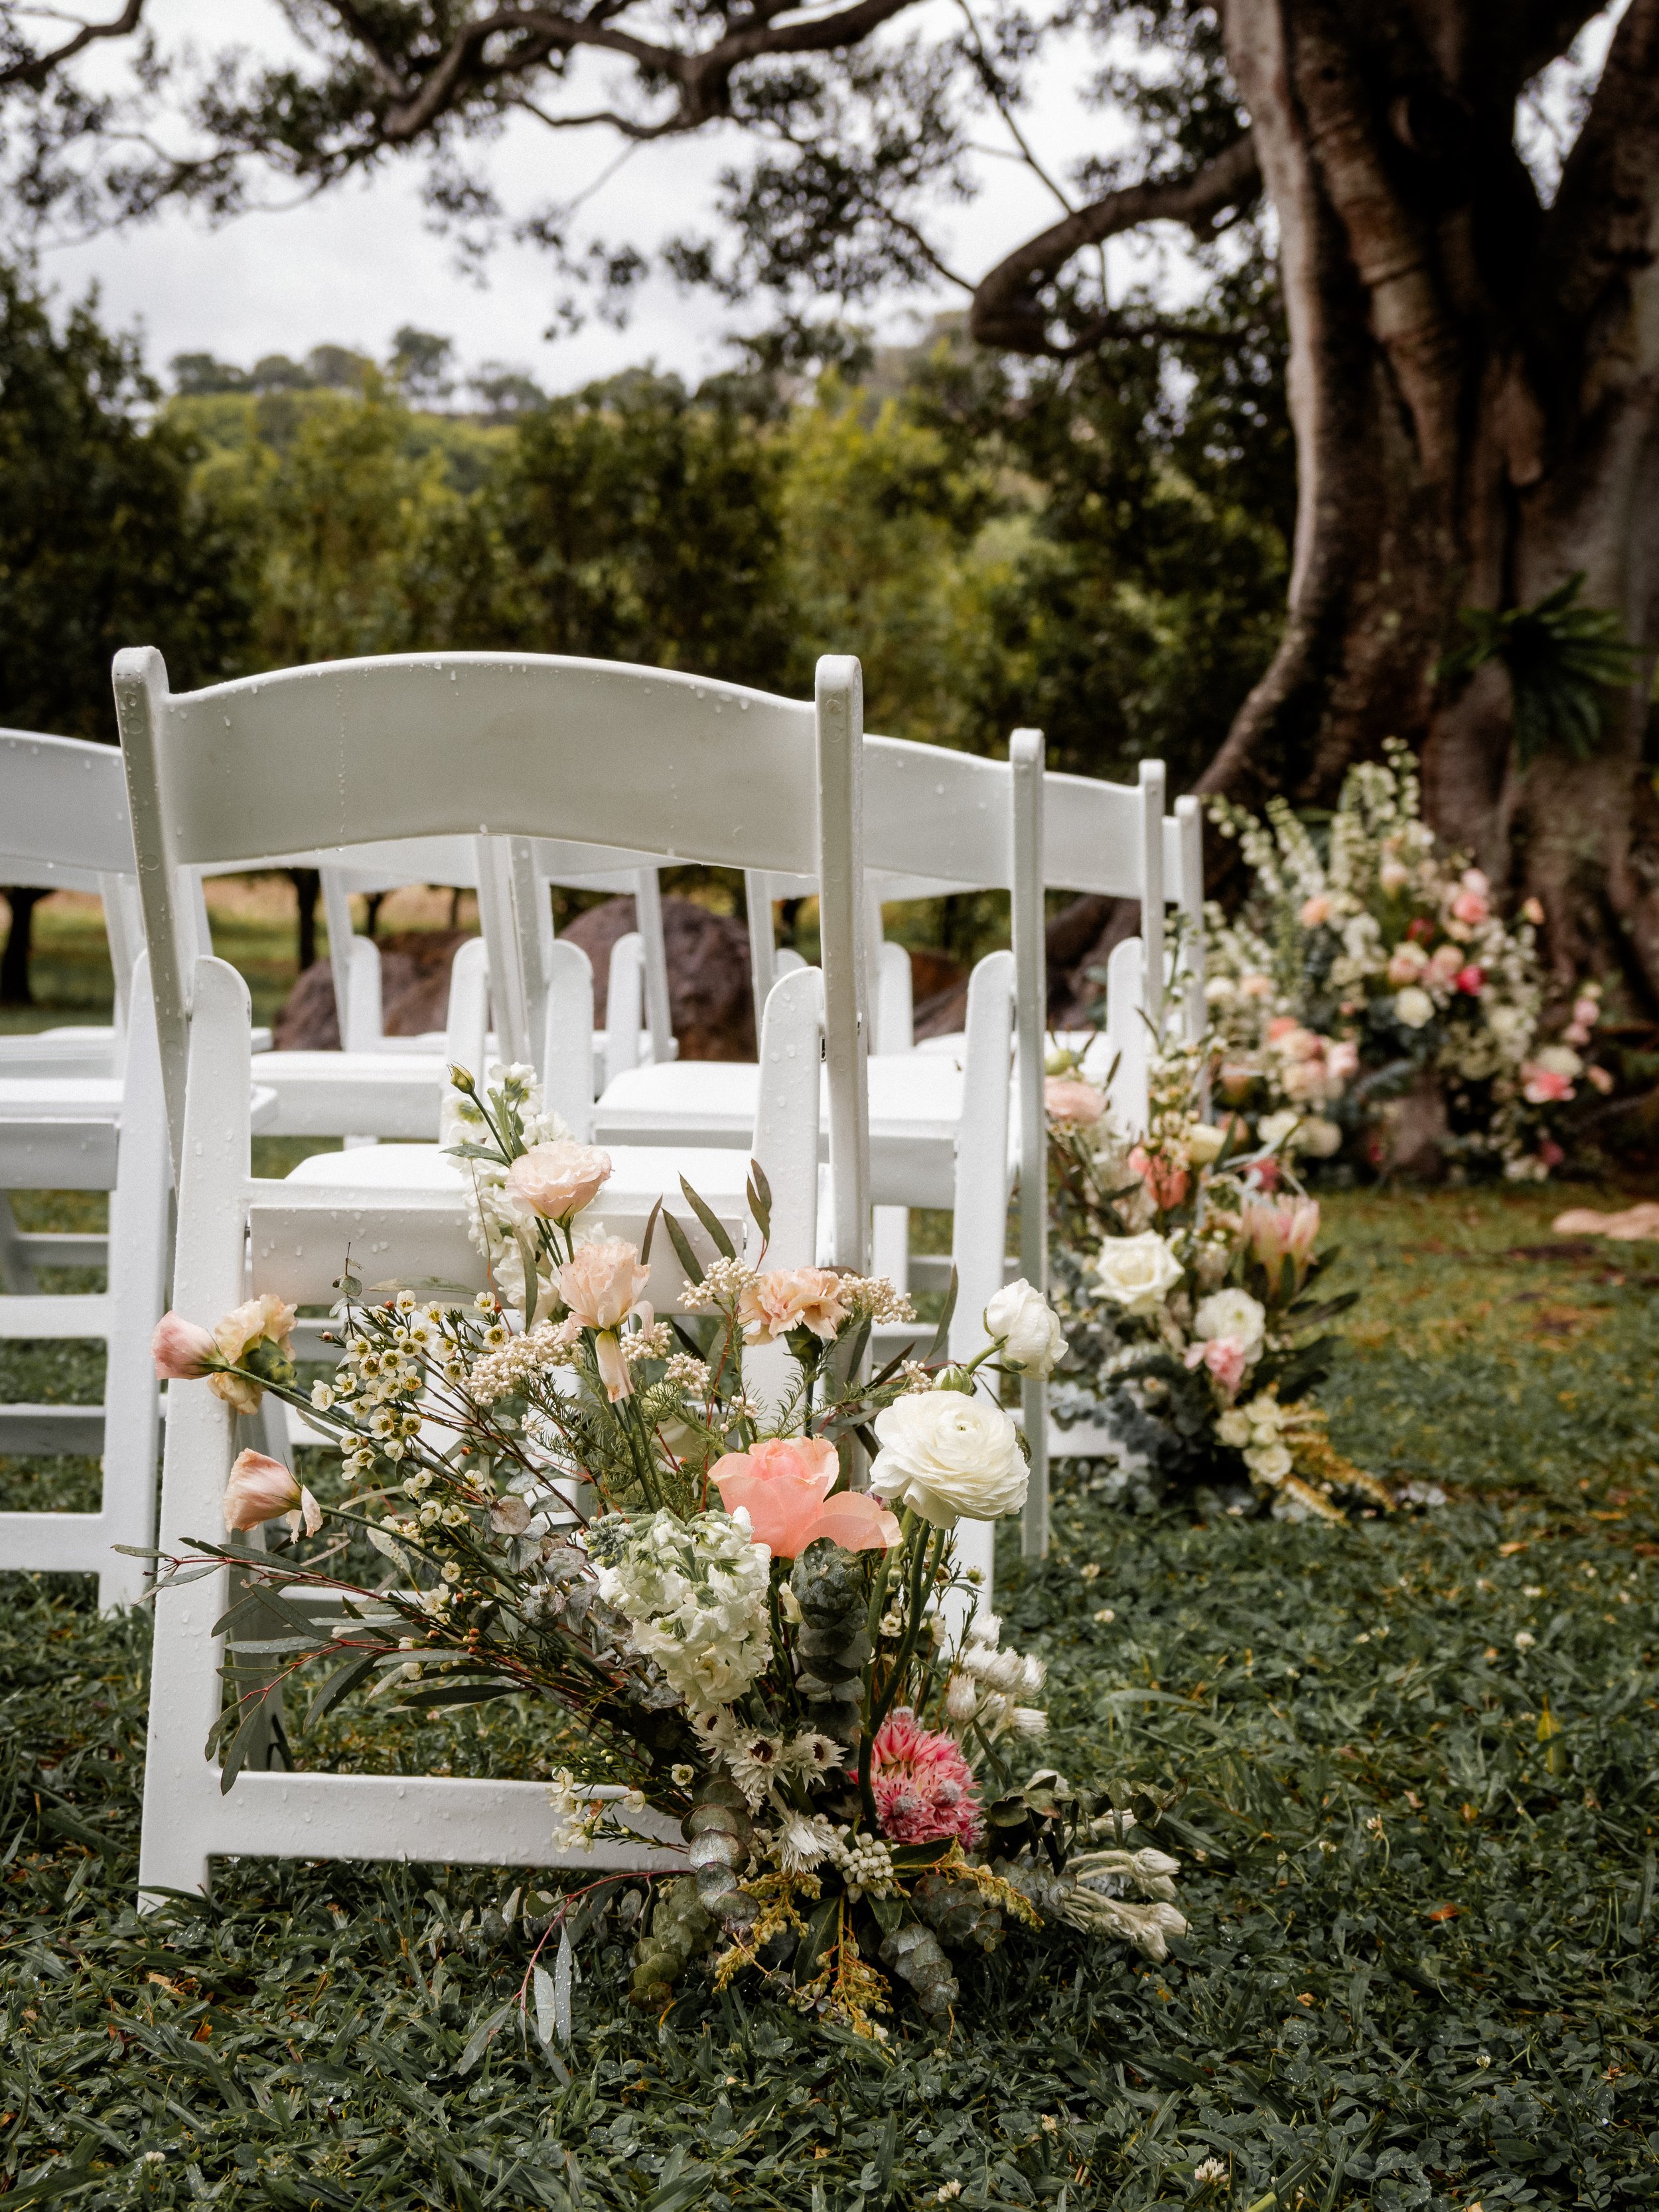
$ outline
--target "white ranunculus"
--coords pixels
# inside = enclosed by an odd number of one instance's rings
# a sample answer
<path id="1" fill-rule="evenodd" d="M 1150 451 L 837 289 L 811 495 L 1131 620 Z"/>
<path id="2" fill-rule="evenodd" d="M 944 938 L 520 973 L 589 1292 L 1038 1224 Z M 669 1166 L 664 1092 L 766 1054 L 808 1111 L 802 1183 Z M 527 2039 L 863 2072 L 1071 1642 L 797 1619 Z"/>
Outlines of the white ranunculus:
<path id="1" fill-rule="evenodd" d="M 1192 1334 L 1200 1342 L 1231 1337 L 1243 1346 L 1247 1364 L 1253 1362 L 1261 1351 L 1265 1334 L 1266 1311 L 1261 1303 L 1241 1288 L 1229 1287 L 1213 1292 L 1199 1303 L 1194 1318 Z"/>
<path id="2" fill-rule="evenodd" d="M 1122 1308 L 1127 1318 L 1151 1318 L 1182 1280 L 1182 1270 L 1165 1239 L 1151 1229 L 1135 1236 L 1105 1240 L 1094 1268 L 1103 1295 Z"/>
<path id="3" fill-rule="evenodd" d="M 999 1289 L 983 1310 L 983 1322 L 988 1336 L 1000 1346 L 1003 1364 L 1023 1373 L 1040 1377 L 1048 1376 L 1067 1349 L 1059 1321 L 1040 1292 L 1022 1278 Z"/>
<path id="4" fill-rule="evenodd" d="M 1185 1149 L 1188 1164 L 1198 1169 L 1211 1164 L 1219 1155 L 1226 1141 L 1227 1131 L 1214 1125 L 1200 1122 L 1188 1131 L 1185 1139 Z"/>
<path id="5" fill-rule="evenodd" d="M 1222 1443 L 1236 1449 L 1243 1449 L 1250 1441 L 1251 1425 L 1248 1413 L 1239 1408 L 1232 1408 L 1221 1414 L 1217 1425 L 1217 1433 Z"/>
<path id="6" fill-rule="evenodd" d="M 950 1526 L 960 1517 L 989 1521 L 1019 1510 L 1025 1501 L 1029 1474 L 1014 1425 L 1005 1411 L 984 1399 L 950 1389 L 904 1395 L 877 1417 L 874 1426 L 881 1448 L 871 1466 L 870 1489 L 897 1506 L 907 1506 L 935 1526 Z"/>
<path id="7" fill-rule="evenodd" d="M 1394 1011 L 1397 1019 L 1407 1028 L 1414 1030 L 1425 1026 L 1433 1017 L 1435 1011 L 1434 1002 L 1427 992 L 1417 985 L 1408 985 L 1397 993 L 1394 1000 Z"/>

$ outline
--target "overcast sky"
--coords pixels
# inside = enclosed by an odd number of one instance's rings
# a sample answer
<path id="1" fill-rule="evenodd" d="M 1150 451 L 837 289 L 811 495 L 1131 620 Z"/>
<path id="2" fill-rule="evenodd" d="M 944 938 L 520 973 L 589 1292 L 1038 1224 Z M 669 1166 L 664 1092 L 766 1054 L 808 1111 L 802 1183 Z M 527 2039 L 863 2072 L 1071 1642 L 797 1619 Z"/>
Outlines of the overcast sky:
<path id="1" fill-rule="evenodd" d="M 624 331 L 592 324 L 574 337 L 546 337 L 556 289 L 544 258 L 531 247 L 504 246 L 491 261 L 483 286 L 458 269 L 453 245 L 427 229 L 416 164 L 396 164 L 303 206 L 243 216 L 216 231 L 181 210 L 134 229 L 46 252 L 42 270 L 65 294 L 77 294 L 95 277 L 110 320 L 124 327 L 142 321 L 153 367 L 183 351 L 209 351 L 240 364 L 275 350 L 299 356 L 319 341 L 339 342 L 384 357 L 395 329 L 406 323 L 456 337 L 464 361 L 503 360 L 560 390 L 649 358 L 695 378 L 730 361 L 721 340 L 738 314 L 708 294 L 684 294 L 665 278 L 648 284 Z M 587 204 L 594 234 L 647 246 L 678 231 L 708 227 L 720 168 L 741 158 L 744 141 L 733 131 L 638 148 Z M 490 172 L 507 207 L 520 210 L 580 191 L 617 160 L 620 143 L 604 129 L 556 134 L 524 118 L 489 152 Z M 1015 163 L 989 156 L 980 164 L 989 189 L 941 227 L 972 276 L 1060 213 L 1039 184 Z M 154 20 L 165 44 L 181 35 L 216 45 L 229 33 L 254 50 L 277 54 L 289 41 L 271 0 L 153 0 Z M 1060 164 L 1110 141 L 1110 121 L 1079 112 L 1070 88 L 1077 71 L 1058 55 L 1034 118 L 1047 161 Z M 942 283 L 936 295 L 886 307 L 879 319 L 883 336 L 912 337 L 932 309 L 963 306 L 963 296 Z M 928 0 L 934 27 L 958 20 L 947 0 Z M 986 125 L 987 143 L 1007 143 L 999 126 Z"/>

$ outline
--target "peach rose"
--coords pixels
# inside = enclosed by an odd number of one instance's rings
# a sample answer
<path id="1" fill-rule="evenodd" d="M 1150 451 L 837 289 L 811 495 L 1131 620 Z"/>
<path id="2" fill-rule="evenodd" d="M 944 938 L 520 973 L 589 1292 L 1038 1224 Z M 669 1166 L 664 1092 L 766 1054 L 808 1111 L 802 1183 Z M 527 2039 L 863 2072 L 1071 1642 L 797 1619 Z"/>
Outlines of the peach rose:
<path id="1" fill-rule="evenodd" d="M 1323 925 L 1329 921 L 1332 911 L 1332 902 L 1328 896 L 1321 894 L 1311 896 L 1305 901 L 1299 911 L 1298 920 L 1303 927 L 1311 928 Z"/>
<path id="2" fill-rule="evenodd" d="M 1390 957 L 1386 970 L 1386 980 L 1390 986 L 1396 988 L 1415 982 L 1429 963 L 1419 945 L 1407 941 L 1399 945 Z"/>
<path id="3" fill-rule="evenodd" d="M 812 1267 L 767 1272 L 744 1287 L 739 1297 L 738 1317 L 751 1342 L 775 1340 L 803 1327 L 823 1342 L 831 1342 L 853 1309 L 842 1278 L 833 1271 Z"/>
<path id="4" fill-rule="evenodd" d="M 217 1350 L 212 1334 L 171 1310 L 161 1320 L 153 1334 L 151 1350 L 157 1379 L 198 1379 L 208 1373 Z"/>
<path id="5" fill-rule="evenodd" d="M 532 1146 L 513 1162 L 505 1180 L 508 1200 L 543 1218 L 564 1224 L 590 1204 L 613 1171 L 611 1158 L 605 1151 L 565 1139 Z"/>
<path id="6" fill-rule="evenodd" d="M 1059 1126 L 1091 1127 L 1100 1121 L 1105 1110 L 1105 1099 L 1102 1091 L 1094 1085 L 1079 1079 L 1049 1077 L 1044 1083 L 1044 1104 L 1048 1121 Z"/>
<path id="7" fill-rule="evenodd" d="M 231 1532 L 246 1532 L 285 1514 L 296 1534 L 302 1524 L 307 1535 L 315 1535 L 322 1523 L 322 1511 L 314 1498 L 281 1462 L 252 1450 L 243 1450 L 234 1463 L 222 1498 L 224 1527 Z"/>
<path id="8" fill-rule="evenodd" d="M 754 1541 L 781 1559 L 794 1559 L 818 1537 L 829 1537 L 847 1550 L 890 1547 L 902 1534 L 897 1518 L 867 1492 L 844 1492 L 831 1498 L 829 1494 L 837 1477 L 838 1462 L 835 1446 L 822 1438 L 771 1438 L 757 1443 L 747 1454 L 727 1454 L 714 1464 L 709 1472 L 727 1513 L 746 1512 Z"/>
<path id="9" fill-rule="evenodd" d="M 1473 927 L 1484 922 L 1488 917 L 1490 911 L 1489 901 L 1484 892 L 1467 888 L 1459 893 L 1451 902 L 1451 914 L 1455 919 L 1464 925 Z"/>

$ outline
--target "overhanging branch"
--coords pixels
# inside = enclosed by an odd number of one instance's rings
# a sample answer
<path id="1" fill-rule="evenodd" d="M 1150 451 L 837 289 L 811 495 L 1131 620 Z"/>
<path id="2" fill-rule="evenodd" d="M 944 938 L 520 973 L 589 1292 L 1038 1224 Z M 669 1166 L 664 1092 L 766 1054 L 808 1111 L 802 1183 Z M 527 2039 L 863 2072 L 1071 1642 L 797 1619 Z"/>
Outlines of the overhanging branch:
<path id="1" fill-rule="evenodd" d="M 14 83 L 25 83 L 38 90 L 50 74 L 97 41 L 126 36 L 138 29 L 146 0 L 129 0 L 118 16 L 103 24 L 84 23 L 57 48 L 0 68 L 0 90 Z"/>
<path id="2" fill-rule="evenodd" d="M 1202 167 L 1183 177 L 1148 181 L 1119 189 L 1063 219 L 1010 255 L 981 281 L 975 292 L 969 319 L 969 333 L 979 343 L 1026 355 L 1053 356 L 1074 349 L 1052 341 L 1039 293 L 1078 252 L 1154 220 L 1182 222 L 1202 234 L 1212 231 L 1217 217 L 1230 208 L 1242 208 L 1254 199 L 1261 183 L 1253 140 L 1248 131 Z"/>

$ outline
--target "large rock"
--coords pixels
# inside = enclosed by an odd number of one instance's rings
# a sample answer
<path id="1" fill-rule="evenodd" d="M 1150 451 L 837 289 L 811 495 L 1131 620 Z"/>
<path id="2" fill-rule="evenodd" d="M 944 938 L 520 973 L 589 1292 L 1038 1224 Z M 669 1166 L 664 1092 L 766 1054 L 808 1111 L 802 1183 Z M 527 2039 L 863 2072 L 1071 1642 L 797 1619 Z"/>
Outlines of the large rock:
<path id="1" fill-rule="evenodd" d="M 739 920 L 715 914 L 691 899 L 672 895 L 661 900 L 672 1025 L 683 1059 L 735 1060 L 753 1060 L 757 1052 L 747 927 Z M 624 895 L 582 913 L 562 933 L 586 951 L 594 969 L 595 1022 L 605 1023 L 611 951 L 618 939 L 637 927 L 635 899 Z"/>
<path id="2" fill-rule="evenodd" d="M 450 968 L 455 951 L 469 934 L 461 931 L 429 930 L 401 932 L 380 942 L 383 1028 L 386 1035 L 412 1036 L 444 1029 Z M 278 1050 L 338 1049 L 341 1042 L 331 965 L 319 959 L 301 975 L 274 1024 L 274 1042 Z"/>

